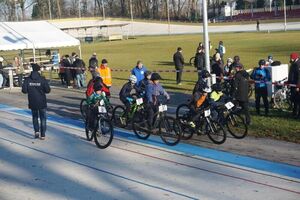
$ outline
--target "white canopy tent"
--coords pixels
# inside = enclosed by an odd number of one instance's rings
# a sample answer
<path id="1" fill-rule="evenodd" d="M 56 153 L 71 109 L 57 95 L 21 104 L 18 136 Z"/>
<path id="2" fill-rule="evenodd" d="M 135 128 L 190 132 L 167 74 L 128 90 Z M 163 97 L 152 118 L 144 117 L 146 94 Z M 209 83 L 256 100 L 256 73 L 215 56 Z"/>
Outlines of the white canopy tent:
<path id="1" fill-rule="evenodd" d="M 74 46 L 78 46 L 79 48 L 80 58 L 81 56 L 81 48 L 79 39 L 74 38 L 53 25 L 45 21 L 28 21 L 26 22 L 0 22 L 0 51 L 24 50 L 29 49 L 33 49 L 33 57 L 35 60 L 35 53 L 36 49 L 55 48 L 67 47 Z"/>

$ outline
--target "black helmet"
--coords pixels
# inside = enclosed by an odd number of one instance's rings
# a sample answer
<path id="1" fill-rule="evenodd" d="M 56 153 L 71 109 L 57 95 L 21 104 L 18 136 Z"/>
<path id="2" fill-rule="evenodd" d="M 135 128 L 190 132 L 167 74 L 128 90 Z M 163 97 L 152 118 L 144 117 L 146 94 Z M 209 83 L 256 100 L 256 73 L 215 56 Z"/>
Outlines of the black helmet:
<path id="1" fill-rule="evenodd" d="M 212 90 L 219 92 L 223 90 L 222 89 L 221 84 L 217 83 L 212 85 Z"/>
<path id="2" fill-rule="evenodd" d="M 144 73 L 144 77 L 146 77 L 152 74 L 152 72 L 151 71 L 147 71 Z"/>
<path id="3" fill-rule="evenodd" d="M 202 78 L 206 78 L 210 77 L 210 73 L 206 70 L 202 70 L 201 72 L 201 76 Z"/>
<path id="4" fill-rule="evenodd" d="M 261 59 L 261 61 L 260 59 L 258 63 L 259 65 L 259 66 L 267 64 L 265 63 L 267 62 L 263 59 Z"/>
<path id="5" fill-rule="evenodd" d="M 105 59 L 102 59 L 101 63 L 103 64 L 107 64 L 109 62 Z"/>
<path id="6" fill-rule="evenodd" d="M 161 76 L 157 73 L 152 73 L 151 78 L 152 81 L 156 80 L 160 80 L 161 78 Z"/>

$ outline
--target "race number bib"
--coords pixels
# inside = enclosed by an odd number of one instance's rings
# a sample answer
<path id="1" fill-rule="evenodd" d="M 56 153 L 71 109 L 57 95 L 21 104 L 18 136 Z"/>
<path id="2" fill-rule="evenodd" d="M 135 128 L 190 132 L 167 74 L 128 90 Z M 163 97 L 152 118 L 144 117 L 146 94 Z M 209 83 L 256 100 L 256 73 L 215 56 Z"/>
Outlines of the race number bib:
<path id="1" fill-rule="evenodd" d="M 206 110 L 204 111 L 204 115 L 205 117 L 209 117 L 211 114 L 211 112 L 209 108 L 208 110 Z"/>
<path id="2" fill-rule="evenodd" d="M 107 111 L 105 107 L 106 106 L 98 106 L 98 112 L 104 114 L 102 113 L 107 113 Z"/>
<path id="3" fill-rule="evenodd" d="M 160 105 L 159 108 L 159 112 L 162 112 L 167 111 L 167 105 Z"/>
<path id="4" fill-rule="evenodd" d="M 136 104 L 139 105 L 143 104 L 143 98 L 140 98 L 136 99 Z"/>
<path id="5" fill-rule="evenodd" d="M 229 110 L 234 107 L 234 104 L 231 102 L 229 102 L 225 104 L 225 107 Z"/>

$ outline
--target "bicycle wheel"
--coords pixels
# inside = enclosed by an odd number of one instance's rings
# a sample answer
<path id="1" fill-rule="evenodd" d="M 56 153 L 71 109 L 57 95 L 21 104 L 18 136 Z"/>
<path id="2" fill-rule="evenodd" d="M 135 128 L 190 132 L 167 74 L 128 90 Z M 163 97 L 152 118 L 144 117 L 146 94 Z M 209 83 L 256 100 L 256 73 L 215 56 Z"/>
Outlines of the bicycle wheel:
<path id="1" fill-rule="evenodd" d="M 252 96 L 253 92 L 253 87 L 250 83 L 248 87 L 249 88 L 248 91 L 248 97 L 250 98 Z"/>
<path id="2" fill-rule="evenodd" d="M 187 119 L 183 117 L 178 117 L 180 118 L 177 118 L 178 123 L 179 122 L 181 129 L 182 133 L 181 138 L 185 140 L 187 140 L 191 138 L 192 138 L 192 137 L 194 133 L 194 131 L 192 127 L 191 128 L 187 121 Z"/>
<path id="3" fill-rule="evenodd" d="M 194 65 L 195 56 L 193 57 L 191 57 L 189 61 L 189 63 L 191 66 L 195 66 Z"/>
<path id="4" fill-rule="evenodd" d="M 160 120 L 159 127 L 159 133 L 161 138 L 164 142 L 164 143 L 168 145 L 173 146 L 179 143 L 181 136 L 181 130 L 179 122 L 174 118 L 173 117 L 165 116 Z"/>
<path id="5" fill-rule="evenodd" d="M 280 89 L 275 93 L 274 97 L 274 101 L 275 107 L 281 110 L 289 110 L 291 108 L 291 104 L 287 98 L 286 98 L 282 89 Z"/>
<path id="6" fill-rule="evenodd" d="M 80 108 L 81 116 L 84 121 L 86 121 L 88 107 L 87 100 L 86 99 L 82 99 L 80 103 Z"/>
<path id="7" fill-rule="evenodd" d="M 139 111 L 135 113 L 133 118 L 132 121 L 132 128 L 136 136 L 141 139 L 146 139 L 150 136 L 150 132 L 147 127 L 148 127 L 147 120 L 145 113 L 141 111 Z"/>
<path id="8" fill-rule="evenodd" d="M 187 118 L 189 113 L 190 108 L 188 104 L 181 104 L 177 107 L 176 112 L 176 119 L 180 118 L 184 117 L 182 118 Z"/>
<path id="9" fill-rule="evenodd" d="M 226 121 L 227 122 L 226 125 L 229 132 L 232 136 L 238 139 L 242 139 L 243 138 L 247 135 L 248 131 L 248 127 L 246 123 L 245 122 L 244 118 L 238 114 L 232 113 L 227 116 Z"/>
<path id="10" fill-rule="evenodd" d="M 90 141 L 93 139 L 93 130 L 91 130 L 88 126 L 87 122 L 85 122 L 85 131 L 87 140 Z"/>
<path id="11" fill-rule="evenodd" d="M 208 135 L 208 136 L 213 143 L 217 144 L 221 144 L 225 142 L 226 138 L 226 134 L 225 130 L 221 124 L 217 122 L 209 120 L 207 123 L 206 127 L 206 131 Z"/>
<path id="12" fill-rule="evenodd" d="M 94 132 L 94 138 L 95 144 L 96 144 L 98 148 L 103 149 L 107 148 L 111 143 L 113 139 L 113 129 L 112 122 L 108 119 L 104 118 L 100 118 L 98 121 L 98 126 L 96 130 Z"/>
<path id="13" fill-rule="evenodd" d="M 116 106 L 113 110 L 112 119 L 113 124 L 118 127 L 125 128 L 127 125 L 127 117 L 125 115 L 125 109 L 124 107 L 119 105 L 120 106 Z"/>

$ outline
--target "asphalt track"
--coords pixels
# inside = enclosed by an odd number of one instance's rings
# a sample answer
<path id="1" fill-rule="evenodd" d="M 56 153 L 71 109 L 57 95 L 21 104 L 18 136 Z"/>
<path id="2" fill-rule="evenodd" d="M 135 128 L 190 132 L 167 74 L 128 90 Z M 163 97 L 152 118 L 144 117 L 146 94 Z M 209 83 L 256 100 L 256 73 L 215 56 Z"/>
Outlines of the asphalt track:
<path id="1" fill-rule="evenodd" d="M 115 131 L 115 137 L 111 146 L 104 150 L 97 149 L 94 143 L 85 140 L 81 122 L 77 121 L 49 116 L 47 135 L 47 141 L 32 140 L 32 127 L 30 113 L 26 110 L 0 105 L 0 199 L 222 199 L 300 199 L 300 167 L 256 159 L 224 152 L 197 147 L 185 144 L 180 144 L 172 148 L 163 144 L 158 137 L 151 136 L 149 140 L 145 141 L 137 140 L 132 133 L 119 129 Z"/>

